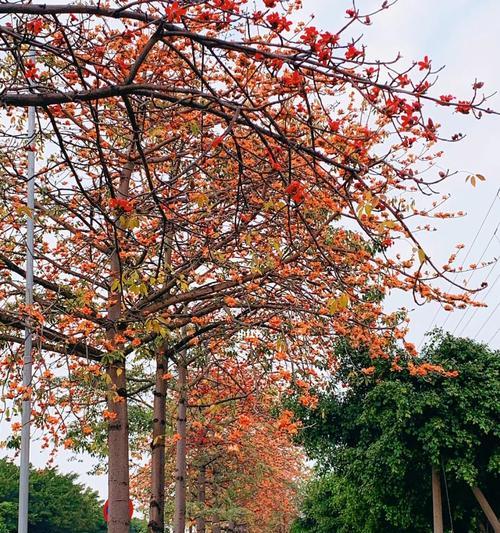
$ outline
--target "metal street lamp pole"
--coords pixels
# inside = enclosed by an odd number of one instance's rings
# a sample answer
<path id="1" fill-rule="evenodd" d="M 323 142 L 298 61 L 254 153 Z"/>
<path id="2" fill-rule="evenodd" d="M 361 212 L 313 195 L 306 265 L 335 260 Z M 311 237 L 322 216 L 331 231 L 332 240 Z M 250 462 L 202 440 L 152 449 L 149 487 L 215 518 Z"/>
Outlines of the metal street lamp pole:
<path id="1" fill-rule="evenodd" d="M 27 188 L 27 205 L 28 209 L 26 241 L 26 287 L 25 302 L 28 307 L 33 304 L 33 278 L 34 256 L 34 220 L 35 174 L 35 142 L 36 110 L 34 106 L 28 108 L 28 139 L 29 145 L 28 149 Z M 18 533 L 28 533 L 29 473 L 30 451 L 30 440 L 31 400 L 29 395 L 25 392 L 26 396 L 22 404 L 22 422 L 20 464 L 19 498 Z M 28 317 L 26 321 L 23 366 L 23 386 L 27 389 L 31 387 L 32 375 L 32 327 Z M 34 60 L 35 56 L 34 52 L 30 52 L 29 57 Z"/>

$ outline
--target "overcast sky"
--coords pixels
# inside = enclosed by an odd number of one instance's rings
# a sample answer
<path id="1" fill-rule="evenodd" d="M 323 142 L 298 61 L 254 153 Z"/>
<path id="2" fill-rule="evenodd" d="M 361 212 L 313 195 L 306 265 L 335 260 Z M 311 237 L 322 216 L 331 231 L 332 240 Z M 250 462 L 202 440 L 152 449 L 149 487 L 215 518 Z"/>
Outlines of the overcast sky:
<path id="1" fill-rule="evenodd" d="M 362 28 L 369 58 L 390 59 L 401 53 L 403 63 L 421 59 L 425 54 L 431 58 L 433 67 L 446 66 L 434 90 L 438 95 L 450 93 L 467 98 L 475 78 L 485 83 L 484 91 L 492 93 L 500 89 L 500 71 L 498 67 L 500 4 L 499 0 L 399 0 L 397 4 L 373 19 L 372 27 Z M 459 131 L 467 135 L 460 143 L 444 144 L 445 157 L 439 160 L 439 166 L 460 172 L 441 186 L 441 193 L 451 193 L 452 197 L 448 203 L 449 210 L 464 210 L 468 215 L 461 219 L 442 221 L 434 225 L 438 231 L 421 236 L 426 253 L 439 265 L 444 264 L 456 244 L 462 243 L 466 246 L 457 257 L 458 266 L 466 259 L 464 266 L 500 257 L 500 228 L 494 237 L 494 232 L 500 222 L 500 198 L 493 202 L 499 187 L 500 117 L 488 116 L 479 121 L 443 110 L 434 110 L 430 105 L 430 112 L 441 120 L 443 131 L 450 135 Z M 488 304 L 488 308 L 450 313 L 440 310 L 436 303 L 416 308 L 410 295 L 399 295 L 394 301 L 412 310 L 410 314 L 412 320 L 409 338 L 418 345 L 422 342 L 424 334 L 430 327 L 438 326 L 459 334 L 487 342 L 493 338 L 490 344 L 500 348 L 500 280 L 493 284 L 500 274 L 500 266 L 494 265 L 483 270 L 476 271 L 471 278 L 469 274 L 457 275 L 456 281 L 468 281 L 468 287 L 479 286 L 484 279 L 490 284 L 477 298 Z M 305 12 L 315 14 L 316 25 L 335 30 L 345 15 L 345 8 L 350 7 L 348 2 L 325 0 L 304 0 Z M 362 13 L 373 9 L 381 4 L 381 0 L 360 0 L 355 4 Z M 481 173 L 488 179 L 474 188 L 464 180 L 469 173 Z M 496 96 L 490 100 L 490 107 L 500 108 L 500 97 Z M 489 216 L 484 217 L 491 205 Z M 353 37 L 357 36 L 353 26 Z"/>
<path id="2" fill-rule="evenodd" d="M 500 88 L 500 70 L 498 60 L 500 45 L 500 0 L 400 0 L 397 4 L 374 19 L 372 27 L 354 28 L 352 36 L 357 38 L 362 28 L 369 58 L 393 59 L 399 51 L 407 63 L 427 55 L 433 60 L 433 66 L 446 65 L 436 89 L 437 94 L 469 95 L 474 78 L 485 82 L 485 89 L 493 92 Z M 460 143 L 445 145 L 446 155 L 439 163 L 442 167 L 462 171 L 454 178 L 443 185 L 441 192 L 451 193 L 450 209 L 467 211 L 467 218 L 437 223 L 438 230 L 423 239 L 425 252 L 442 265 L 458 242 L 467 245 L 459 257 L 458 264 L 468 254 L 466 265 L 478 262 L 482 255 L 484 260 L 500 256 L 500 231 L 494 236 L 494 231 L 500 221 L 500 199 L 491 204 L 499 188 L 500 117 L 489 116 L 477 121 L 469 117 L 448 113 L 442 119 L 446 133 L 462 132 L 468 136 Z M 443 326 L 451 331 L 487 342 L 498 331 L 491 344 L 500 348 L 500 281 L 493 285 L 500 273 L 500 266 L 476 272 L 470 281 L 470 286 L 479 285 L 488 275 L 489 293 L 485 299 L 489 307 L 476 312 L 468 311 L 464 318 L 462 311 L 451 314 L 441 311 L 436 314 L 438 306 L 430 304 L 411 312 L 412 318 L 410 340 L 418 344 L 430 326 Z M 303 0 L 305 14 L 316 14 L 315 26 L 335 32 L 345 20 L 345 9 L 352 7 L 350 2 L 343 0 Z M 106 493 L 106 478 L 87 475 L 89 460 L 75 462 L 69 453 L 61 452 L 57 461 L 60 470 L 78 472 L 82 481 L 98 490 L 105 499 Z M 464 181 L 467 173 L 481 173 L 488 179 L 474 189 Z M 357 5 L 361 12 L 379 5 L 382 0 L 358 0 Z M 35 442 L 32 461 L 35 466 L 44 466 L 47 455 L 39 453 Z M 414 307 L 410 295 L 399 297 L 396 302 L 409 308 Z M 500 110 L 500 96 L 491 99 L 491 106 Z M 489 216 L 485 218 L 486 212 L 491 205 Z M 477 238 L 471 249 L 472 242 L 477 233 Z M 461 281 L 469 276 L 461 275 Z"/>

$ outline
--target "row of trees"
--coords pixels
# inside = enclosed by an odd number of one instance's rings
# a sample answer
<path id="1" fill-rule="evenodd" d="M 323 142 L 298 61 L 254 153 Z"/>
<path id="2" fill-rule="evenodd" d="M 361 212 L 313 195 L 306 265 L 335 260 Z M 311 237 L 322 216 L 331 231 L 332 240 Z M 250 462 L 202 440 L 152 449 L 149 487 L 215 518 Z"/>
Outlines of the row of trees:
<path id="1" fill-rule="evenodd" d="M 468 101 L 430 93 L 436 74 L 428 57 L 408 66 L 369 60 L 365 48 L 346 34 L 356 24 L 366 24 L 389 4 L 370 14 L 348 9 L 344 27 L 334 34 L 295 19 L 301 2 L 266 0 L 260 7 L 244 0 L 152 1 L 87 4 L 0 4 L 2 119 L 7 126 L 1 136 L 0 232 L 2 376 L 9 385 L 4 397 L 8 404 L 29 396 L 34 400 L 33 423 L 43 429 L 47 446 L 82 447 L 108 456 L 109 532 L 129 531 L 130 459 L 136 460 L 132 487 L 150 497 L 150 531 L 164 531 L 165 495 L 175 495 L 172 519 L 176 533 L 184 532 L 189 516 L 198 520 L 199 532 L 210 526 L 277 528 L 250 496 L 255 487 L 263 499 L 278 490 L 283 531 L 291 519 L 289 483 L 297 478 L 300 460 L 288 436 L 296 429 L 289 413 L 278 408 L 286 392 L 300 390 L 301 405 L 314 406 L 312 388 L 346 364 L 343 357 L 335 354 L 336 338 L 347 336 L 355 350 L 366 346 L 372 359 L 392 360 L 391 347 L 406 334 L 405 313 L 385 313 L 380 302 L 392 290 L 411 291 L 419 304 L 434 298 L 448 310 L 474 302 L 467 293 L 444 293 L 433 281 L 441 277 L 452 281 L 454 254 L 443 268 L 436 266 L 419 243 L 413 218 L 445 217 L 438 202 L 430 208 L 416 206 L 417 196 L 430 195 L 449 173 L 418 173 L 440 155 L 433 147 L 439 138 L 438 127 L 423 109 L 429 103 L 476 116 L 489 111 L 477 82 Z M 23 216 L 36 217 L 35 304 L 26 307 L 22 301 L 25 250 Z M 35 375 L 31 388 L 20 385 L 22 333 L 27 320 L 35 334 Z M 26 151 L 38 152 L 35 214 L 25 207 Z M 34 141 L 23 134 L 28 106 L 37 106 L 38 132 Z M 242 511 L 237 517 L 226 513 L 221 494 Z M 144 467 L 144 442 L 151 443 L 152 462 Z M 238 477 L 248 471 L 252 489 L 244 491 Z M 168 409 L 175 413 L 175 431 L 168 432 Z M 197 492 L 192 510 L 186 511 L 189 492 Z M 278 459 L 284 450 L 293 458 L 292 466 Z M 396 239 L 403 244 L 401 253 L 390 252 Z M 165 483 L 165 467 L 172 472 L 173 486 Z M 414 362 L 419 372 L 427 373 L 425 365 Z M 141 416 L 141 406 L 154 416 Z"/>
<path id="2" fill-rule="evenodd" d="M 30 498 L 29 531 L 33 533 L 45 533 L 49 531 L 56 533 L 103 533 L 106 529 L 102 511 L 102 504 L 94 492 L 84 488 L 75 482 L 77 476 L 71 475 L 62 475 L 52 469 L 38 471 L 34 470 L 31 475 L 30 484 Z M 0 462 L 0 533 L 17 533 L 18 494 L 19 469 L 12 463 L 2 458 Z"/>

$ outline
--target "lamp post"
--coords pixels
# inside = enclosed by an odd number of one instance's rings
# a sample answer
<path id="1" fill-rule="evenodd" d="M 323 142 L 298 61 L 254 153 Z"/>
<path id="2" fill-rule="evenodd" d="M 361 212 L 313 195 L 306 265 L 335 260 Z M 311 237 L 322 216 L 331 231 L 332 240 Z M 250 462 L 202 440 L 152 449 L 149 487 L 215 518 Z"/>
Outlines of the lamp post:
<path id="1" fill-rule="evenodd" d="M 30 307 L 33 303 L 33 278 L 34 256 L 34 226 L 35 168 L 35 143 L 36 109 L 32 105 L 28 110 L 28 157 L 27 180 L 27 204 L 28 210 L 26 234 L 26 285 L 25 304 Z M 29 473 L 30 447 L 31 397 L 26 391 L 22 404 L 22 422 L 20 464 L 19 496 L 18 533 L 28 533 Z M 31 386 L 32 376 L 32 329 L 29 316 L 26 320 L 23 365 L 23 386 L 26 390 Z M 34 52 L 29 52 L 29 58 L 34 60 L 35 56 Z"/>

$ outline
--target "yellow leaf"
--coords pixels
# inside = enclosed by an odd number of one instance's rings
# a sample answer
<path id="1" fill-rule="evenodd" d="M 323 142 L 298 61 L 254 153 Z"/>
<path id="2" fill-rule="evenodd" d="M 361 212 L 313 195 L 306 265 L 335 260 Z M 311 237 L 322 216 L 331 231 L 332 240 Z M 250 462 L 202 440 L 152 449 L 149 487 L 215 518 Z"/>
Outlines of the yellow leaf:
<path id="1" fill-rule="evenodd" d="M 127 222 L 127 228 L 130 229 L 134 229 L 140 226 L 139 221 L 137 217 L 130 217 Z"/>
<path id="2" fill-rule="evenodd" d="M 202 192 L 197 192 L 199 193 L 193 193 L 192 195 L 192 199 L 196 202 L 199 207 L 203 207 L 209 203 L 209 198 L 206 194 Z"/>
<path id="3" fill-rule="evenodd" d="M 396 224 L 396 222 L 391 220 L 388 220 L 383 222 L 380 224 L 384 227 L 391 229 L 395 228 Z"/>
<path id="4" fill-rule="evenodd" d="M 156 126 L 149 130 L 149 134 L 154 137 L 157 136 L 159 136 L 163 134 L 165 130 L 163 126 Z"/>
<path id="5" fill-rule="evenodd" d="M 418 251 L 418 257 L 420 261 L 421 264 L 425 262 L 427 257 L 425 251 L 421 248 L 419 248 Z"/>
<path id="6" fill-rule="evenodd" d="M 350 300 L 349 296 L 347 293 L 343 293 L 339 299 L 338 300 L 338 304 L 339 308 L 343 309 L 348 307 Z"/>
<path id="7" fill-rule="evenodd" d="M 327 307 L 330 314 L 334 314 L 337 310 L 338 308 L 338 304 L 336 299 L 330 299 L 328 300 L 327 301 Z"/>
<path id="8" fill-rule="evenodd" d="M 332 298 L 327 300 L 326 305 L 327 303 L 327 308 L 330 314 L 334 314 L 338 311 L 347 308 L 350 302 L 349 294 L 343 293 L 341 296 L 335 299 Z"/>
<path id="9" fill-rule="evenodd" d="M 28 206 L 24 205 L 23 206 L 19 206 L 16 210 L 19 215 L 25 215 L 31 218 L 33 218 L 33 213 L 32 211 Z"/>
<path id="10" fill-rule="evenodd" d="M 123 370 L 122 368 L 118 368 L 116 371 L 117 376 L 121 376 L 123 374 Z"/>

